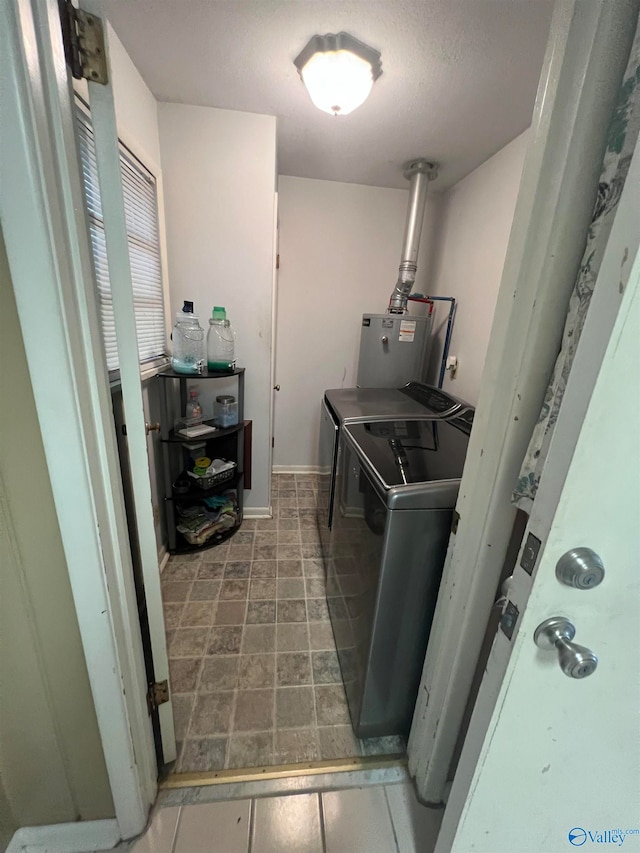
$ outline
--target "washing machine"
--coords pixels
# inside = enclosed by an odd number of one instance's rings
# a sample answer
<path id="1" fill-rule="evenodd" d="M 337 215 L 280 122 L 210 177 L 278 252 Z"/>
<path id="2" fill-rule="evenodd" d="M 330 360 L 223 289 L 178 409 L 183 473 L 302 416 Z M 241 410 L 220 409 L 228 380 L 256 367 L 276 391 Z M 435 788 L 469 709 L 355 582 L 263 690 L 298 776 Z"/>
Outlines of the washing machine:
<path id="1" fill-rule="evenodd" d="M 341 429 L 336 462 L 333 512 L 326 556 L 327 600 L 354 732 L 362 738 L 390 735 L 408 735 L 424 660 L 473 419 L 472 407 L 460 407 L 455 415 L 424 420 L 387 420 L 344 424 Z"/>

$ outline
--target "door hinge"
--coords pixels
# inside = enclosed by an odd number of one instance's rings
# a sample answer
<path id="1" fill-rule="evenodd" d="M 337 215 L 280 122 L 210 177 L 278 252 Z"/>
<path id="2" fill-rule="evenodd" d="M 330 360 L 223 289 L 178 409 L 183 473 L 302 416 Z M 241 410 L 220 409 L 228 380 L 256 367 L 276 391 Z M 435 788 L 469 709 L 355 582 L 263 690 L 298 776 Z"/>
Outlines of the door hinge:
<path id="1" fill-rule="evenodd" d="M 273 436 L 271 440 L 271 445 L 272 449 L 273 449 L 275 445 L 275 440 Z"/>
<path id="2" fill-rule="evenodd" d="M 103 23 L 100 18 L 74 6 L 70 0 L 59 0 L 59 9 L 66 62 L 70 67 L 73 77 L 80 79 L 85 78 L 96 83 L 107 84 L 108 78 Z"/>
<path id="3" fill-rule="evenodd" d="M 160 682 L 155 682 L 150 685 L 147 694 L 147 700 L 148 710 L 150 714 L 157 709 L 159 705 L 163 704 L 169 701 L 169 688 L 168 681 L 165 680 Z"/>

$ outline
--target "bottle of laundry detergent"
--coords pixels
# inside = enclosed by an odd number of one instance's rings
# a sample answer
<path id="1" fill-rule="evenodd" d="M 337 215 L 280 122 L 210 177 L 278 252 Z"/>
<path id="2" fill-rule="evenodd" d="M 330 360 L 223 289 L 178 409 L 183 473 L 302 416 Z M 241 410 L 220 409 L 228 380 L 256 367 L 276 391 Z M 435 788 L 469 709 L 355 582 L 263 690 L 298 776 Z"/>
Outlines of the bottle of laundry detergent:
<path id="1" fill-rule="evenodd" d="M 235 366 L 235 332 L 226 316 L 226 308 L 219 306 L 214 306 L 209 323 L 209 329 L 207 337 L 207 366 L 209 371 L 216 372 L 232 371 Z"/>
<path id="2" fill-rule="evenodd" d="M 184 374 L 198 374 L 202 373 L 204 362 L 204 330 L 199 324 L 198 318 L 193 312 L 193 302 L 185 301 L 181 312 L 176 312 L 176 322 L 172 332 L 173 351 L 172 356 L 172 367 L 176 372 Z"/>

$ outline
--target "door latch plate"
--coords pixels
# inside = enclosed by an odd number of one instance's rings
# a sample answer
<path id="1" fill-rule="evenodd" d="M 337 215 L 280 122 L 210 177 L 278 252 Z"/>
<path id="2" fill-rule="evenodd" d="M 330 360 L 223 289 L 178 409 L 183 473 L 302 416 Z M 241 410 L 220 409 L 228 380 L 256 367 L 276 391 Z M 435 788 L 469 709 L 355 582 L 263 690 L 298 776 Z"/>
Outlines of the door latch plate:
<path id="1" fill-rule="evenodd" d="M 524 547 L 522 553 L 520 564 L 521 567 L 531 576 L 542 544 L 540 540 L 531 533 L 529 533 Z"/>
<path id="2" fill-rule="evenodd" d="M 500 621 L 500 628 L 508 639 L 511 641 L 519 615 L 519 610 L 513 602 L 508 601 Z"/>

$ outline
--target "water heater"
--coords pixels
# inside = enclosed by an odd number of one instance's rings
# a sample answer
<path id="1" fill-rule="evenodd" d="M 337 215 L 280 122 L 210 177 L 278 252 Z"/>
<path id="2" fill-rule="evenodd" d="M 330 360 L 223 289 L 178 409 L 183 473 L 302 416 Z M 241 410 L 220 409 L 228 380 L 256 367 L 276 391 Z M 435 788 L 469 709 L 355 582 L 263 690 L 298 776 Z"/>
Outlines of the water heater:
<path id="1" fill-rule="evenodd" d="M 363 314 L 357 380 L 357 386 L 364 388 L 398 388 L 411 381 L 424 381 L 427 368 L 431 337 L 433 303 L 428 300 L 420 300 L 429 306 L 427 317 L 408 314 L 408 301 L 415 281 L 419 246 L 426 203 L 428 183 L 437 177 L 437 166 L 426 159 L 419 159 L 406 164 L 404 175 L 410 181 L 408 206 L 397 282 L 390 298 L 386 314 Z"/>
<path id="2" fill-rule="evenodd" d="M 408 314 L 364 314 L 362 320 L 361 337 L 357 377 L 357 387 L 386 388 L 398 388 L 410 381 L 424 381 L 428 362 L 431 338 L 432 316 L 420 316 Z"/>

